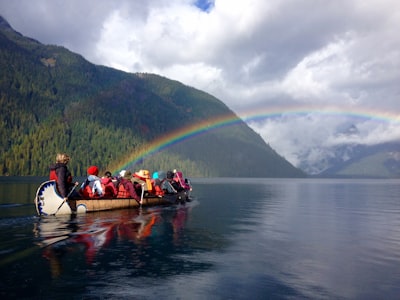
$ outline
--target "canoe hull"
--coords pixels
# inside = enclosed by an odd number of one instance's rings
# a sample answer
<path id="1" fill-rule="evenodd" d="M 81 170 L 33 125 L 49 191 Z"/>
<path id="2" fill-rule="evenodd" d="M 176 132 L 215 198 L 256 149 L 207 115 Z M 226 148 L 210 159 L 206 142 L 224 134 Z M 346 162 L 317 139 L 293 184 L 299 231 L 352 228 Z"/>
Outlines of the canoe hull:
<path id="1" fill-rule="evenodd" d="M 68 199 L 65 203 L 62 197 L 60 197 L 56 190 L 56 186 L 55 181 L 46 181 L 40 185 L 37 191 L 35 199 L 35 204 L 38 215 L 62 215 L 76 213 L 81 213 L 101 211 L 134 208 L 161 205 L 170 205 L 178 203 L 183 203 L 188 200 L 185 192 L 174 195 L 166 195 L 162 197 L 154 196 L 147 196 L 143 197 L 141 203 L 139 203 L 134 199 L 129 198 L 97 199 Z"/>

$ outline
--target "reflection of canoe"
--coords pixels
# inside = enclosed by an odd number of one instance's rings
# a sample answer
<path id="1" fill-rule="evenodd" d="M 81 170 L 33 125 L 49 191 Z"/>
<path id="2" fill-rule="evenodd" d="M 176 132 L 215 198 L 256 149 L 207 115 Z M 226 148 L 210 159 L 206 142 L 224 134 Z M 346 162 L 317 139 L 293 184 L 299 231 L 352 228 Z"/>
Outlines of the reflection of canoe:
<path id="1" fill-rule="evenodd" d="M 127 198 L 120 198 L 106 199 L 102 198 L 94 199 L 69 199 L 64 203 L 63 198 L 57 193 L 55 181 L 46 181 L 41 184 L 38 189 L 36 194 L 35 201 L 36 210 L 39 215 L 56 215 L 76 213 L 80 213 L 110 210 L 118 209 L 133 208 L 143 206 L 168 205 L 179 203 L 183 203 L 188 201 L 186 192 L 181 192 L 177 194 L 171 194 L 162 196 L 156 196 L 152 195 L 142 196 L 140 203 L 138 203 L 135 199 Z"/>
<path id="2" fill-rule="evenodd" d="M 141 269 L 153 265 L 155 257 L 143 254 L 158 248 L 160 244 L 179 243 L 182 236 L 190 209 L 197 204 L 192 202 L 187 205 L 183 205 L 170 209 L 157 208 L 145 209 L 128 209 L 117 211 L 106 211 L 87 214 L 76 214 L 37 218 L 34 223 L 35 243 L 42 248 L 42 256 L 49 261 L 51 273 L 54 279 L 62 275 L 64 263 L 69 265 L 72 260 L 77 268 L 82 261 L 81 256 L 76 256 L 83 254 L 87 264 L 109 265 L 109 253 L 116 254 L 115 264 L 119 265 L 128 264 L 133 263 Z M 167 247 L 160 256 L 165 259 L 171 255 L 175 255 L 174 247 Z M 129 255 L 120 255 L 128 250 Z M 136 251 L 131 251 L 133 245 Z"/>

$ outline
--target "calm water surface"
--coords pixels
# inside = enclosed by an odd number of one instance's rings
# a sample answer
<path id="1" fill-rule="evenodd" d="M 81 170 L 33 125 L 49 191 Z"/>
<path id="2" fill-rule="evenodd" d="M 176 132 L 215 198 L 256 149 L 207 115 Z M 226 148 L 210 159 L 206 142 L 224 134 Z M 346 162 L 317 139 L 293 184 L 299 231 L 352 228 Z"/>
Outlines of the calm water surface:
<path id="1" fill-rule="evenodd" d="M 261 299 L 400 299 L 400 180 L 230 179 L 193 179 L 195 200 L 186 206 L 125 210 L 74 216 L 38 218 L 32 202 L 40 179 L 0 179 L 0 298 L 57 299 Z"/>

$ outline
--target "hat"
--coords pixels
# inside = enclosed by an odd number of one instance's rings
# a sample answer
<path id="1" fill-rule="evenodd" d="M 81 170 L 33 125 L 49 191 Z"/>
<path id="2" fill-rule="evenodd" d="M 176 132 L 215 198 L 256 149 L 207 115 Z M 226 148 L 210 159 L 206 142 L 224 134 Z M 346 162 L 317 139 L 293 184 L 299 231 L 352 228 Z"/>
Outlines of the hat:
<path id="1" fill-rule="evenodd" d="M 135 174 L 135 177 L 141 178 L 148 179 L 150 178 L 149 171 L 147 170 L 141 170 L 137 172 L 135 172 L 134 176 Z"/>
<path id="2" fill-rule="evenodd" d="M 172 171 L 167 171 L 167 176 L 166 174 L 167 178 L 167 179 L 171 179 L 175 176 L 174 175 Z"/>
<path id="3" fill-rule="evenodd" d="M 94 175 L 97 176 L 99 172 L 98 167 L 96 166 L 91 166 L 87 169 L 87 173 L 90 175 Z"/>
<path id="4" fill-rule="evenodd" d="M 121 177 L 125 177 L 124 176 L 126 172 L 126 170 L 121 170 L 119 174 Z"/>
<path id="5" fill-rule="evenodd" d="M 123 178 L 126 179 L 131 179 L 132 177 L 132 173 L 130 171 L 126 171 L 125 173 L 124 171 L 124 175 Z"/>

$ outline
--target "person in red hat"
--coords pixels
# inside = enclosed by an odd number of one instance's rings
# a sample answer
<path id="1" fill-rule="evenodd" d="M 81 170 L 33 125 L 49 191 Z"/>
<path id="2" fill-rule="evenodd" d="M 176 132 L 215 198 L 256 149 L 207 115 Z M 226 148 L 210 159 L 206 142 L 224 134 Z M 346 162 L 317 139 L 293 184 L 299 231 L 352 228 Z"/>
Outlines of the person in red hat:
<path id="1" fill-rule="evenodd" d="M 99 172 L 98 167 L 96 166 L 90 166 L 87 170 L 88 175 L 98 176 Z"/>
<path id="2" fill-rule="evenodd" d="M 101 184 L 101 179 L 98 177 L 99 171 L 97 166 L 90 166 L 87 170 L 88 177 L 82 185 L 80 191 L 81 195 L 86 198 L 98 198 L 103 196 L 104 194 L 103 188 Z"/>

